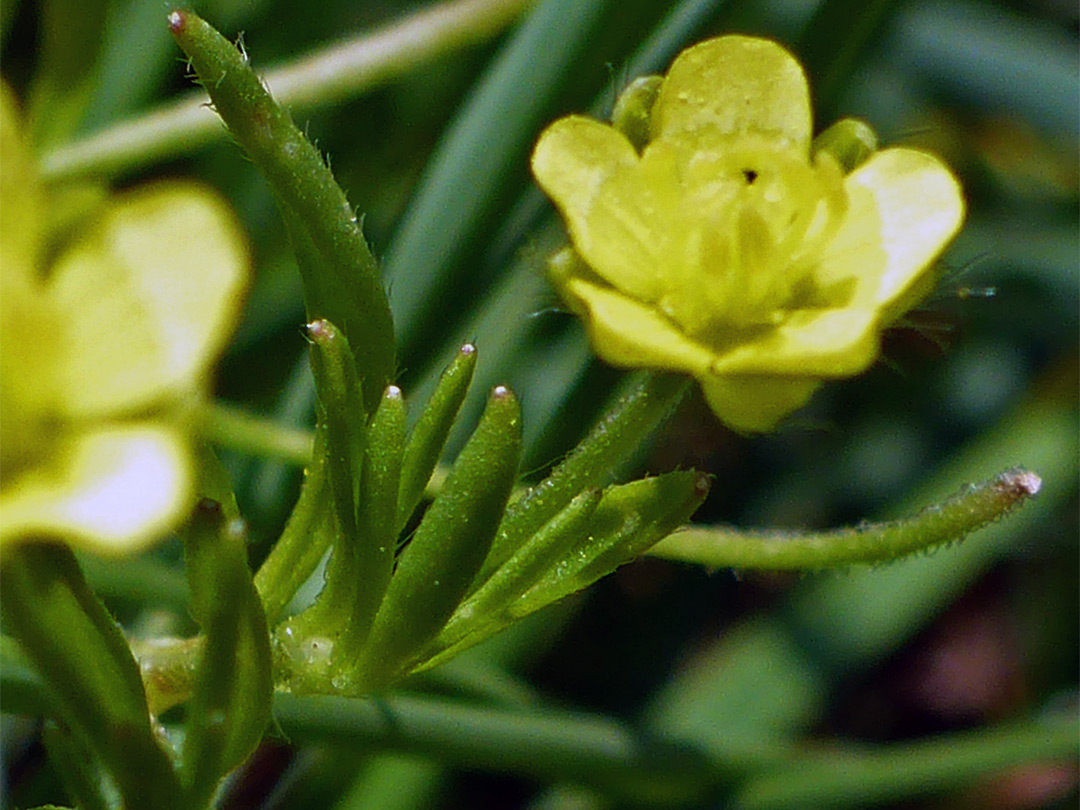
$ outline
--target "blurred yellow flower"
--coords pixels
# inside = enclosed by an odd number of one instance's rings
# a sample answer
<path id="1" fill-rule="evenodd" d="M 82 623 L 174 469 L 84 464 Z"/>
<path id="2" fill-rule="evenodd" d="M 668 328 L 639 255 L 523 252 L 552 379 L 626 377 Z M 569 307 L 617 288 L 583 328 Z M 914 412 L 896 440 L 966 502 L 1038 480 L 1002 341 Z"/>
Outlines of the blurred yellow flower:
<path id="1" fill-rule="evenodd" d="M 584 318 L 595 352 L 614 365 L 683 371 L 695 376 L 716 416 L 736 429 L 762 432 L 805 403 L 823 379 L 849 376 L 865 370 L 878 356 L 880 330 L 925 294 L 928 270 L 964 220 L 962 189 L 946 166 L 931 154 L 902 147 L 877 151 L 851 171 L 851 149 L 812 149 L 810 95 L 802 68 L 786 50 L 769 40 L 727 35 L 691 47 L 678 56 L 662 82 L 654 78 L 637 86 L 646 112 L 631 108 L 621 129 L 575 115 L 556 121 L 540 137 L 532 158 L 533 173 L 566 220 L 572 246 L 553 257 L 549 273 L 562 298 Z"/>
<path id="2" fill-rule="evenodd" d="M 248 257 L 244 239 L 227 205 L 210 191 L 190 183 L 164 183 L 110 198 L 71 234 L 47 234 L 45 225 L 56 218 L 59 202 L 47 203 L 19 129 L 14 99 L 5 85 L 0 90 L 0 502 L 0 548 L 23 540 L 57 539 L 100 552 L 119 553 L 138 549 L 172 527 L 191 506 L 194 472 L 188 437 L 187 409 L 205 390 L 211 365 L 231 331 L 247 279 Z"/>

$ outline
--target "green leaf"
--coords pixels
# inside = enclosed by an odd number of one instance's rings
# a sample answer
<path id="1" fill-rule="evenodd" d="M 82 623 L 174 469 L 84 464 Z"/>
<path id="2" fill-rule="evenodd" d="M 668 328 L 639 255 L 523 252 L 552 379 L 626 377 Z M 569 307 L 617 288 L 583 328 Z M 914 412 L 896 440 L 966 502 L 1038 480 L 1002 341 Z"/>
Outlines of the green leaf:
<path id="1" fill-rule="evenodd" d="M 690 471 L 672 473 L 607 488 L 598 504 L 589 505 L 590 495 L 586 492 L 575 499 L 573 512 L 569 508 L 531 539 L 458 610 L 428 650 L 432 657 L 421 666 L 427 669 L 527 615 L 584 588 L 638 556 L 678 526 L 686 522 L 706 497 L 710 486 L 706 475 Z M 526 586 L 511 598 L 507 585 L 514 581 Z M 476 609 L 481 607 L 498 610 L 486 616 Z M 559 543 L 558 554 L 549 544 Z M 548 565 L 539 566 L 541 556 Z"/>
<path id="2" fill-rule="evenodd" d="M 730 527 L 691 527 L 672 534 L 651 549 L 650 554 L 668 559 L 701 564 L 709 567 L 761 570 L 807 570 L 893 560 L 941 545 L 962 540 L 972 532 L 1003 517 L 1035 495 L 1042 484 L 1038 476 L 1021 468 L 1003 472 L 991 480 L 975 485 L 967 485 L 947 500 L 926 507 L 913 516 L 895 521 L 868 523 L 826 532 L 740 530 Z"/>
<path id="3" fill-rule="evenodd" d="M 190 12 L 176 10 L 169 15 L 169 27 L 178 44 L 185 51 L 217 110 L 238 142 L 267 179 L 278 199 L 303 276 L 309 320 L 324 318 L 338 325 L 358 351 L 358 374 L 364 383 L 366 410 L 374 412 L 383 388 L 390 382 L 396 366 L 392 317 L 375 262 L 353 209 L 318 152 L 295 125 L 286 111 L 276 104 L 240 52 L 202 19 Z"/>
<path id="4" fill-rule="evenodd" d="M 284 632 L 286 645 L 295 660 L 314 644 L 325 644 L 329 653 L 322 657 L 327 676 L 332 674 L 331 656 L 342 659 L 347 666 L 356 660 L 392 574 L 396 544 L 395 518 L 406 421 L 406 407 L 399 388 L 389 385 L 368 429 L 359 489 L 359 507 L 355 536 L 338 535 L 327 567 L 325 585 L 313 604 L 289 622 Z M 306 662 L 300 666 L 310 671 L 294 671 L 304 684 L 318 685 L 318 673 Z"/>
<path id="5" fill-rule="evenodd" d="M 475 369 L 477 357 L 475 347 L 466 343 L 443 372 L 421 416 L 410 432 L 402 465 L 400 493 L 398 500 L 397 529 L 401 530 L 419 503 L 425 488 L 440 458 L 448 435 L 468 391 Z"/>
<path id="6" fill-rule="evenodd" d="M 347 661 L 355 660 L 366 639 L 393 572 L 398 533 L 396 520 L 399 509 L 399 496 L 405 440 L 406 408 L 400 389 L 390 385 L 384 393 L 383 400 L 370 425 L 361 481 L 361 495 L 358 519 L 358 544 L 354 594 L 345 631 L 339 645 L 339 654 Z"/>
<path id="7" fill-rule="evenodd" d="M 1061 406 L 1040 396 L 1020 404 L 1016 412 L 934 470 L 894 513 L 913 512 L 919 505 L 944 498 L 973 475 L 989 475 L 1005 459 L 1022 458 L 1045 476 L 1041 495 L 1009 520 L 988 525 L 977 539 L 873 569 L 805 578 L 792 589 L 779 609 L 766 616 L 755 614 L 729 628 L 720 639 L 698 651 L 654 697 L 644 719 L 654 731 L 703 749 L 712 757 L 737 764 L 757 765 L 770 748 L 784 747 L 822 722 L 828 699 L 842 679 L 865 672 L 901 648 L 996 563 L 1052 524 L 1054 512 L 1075 497 L 1078 457 L 1076 417 L 1072 404 Z"/>
<path id="8" fill-rule="evenodd" d="M 123 30 L 110 32 L 109 48 L 99 69 L 98 97 L 104 107 L 90 110 L 86 122 L 97 130 L 73 141 L 68 141 L 42 155 L 42 170 L 50 183 L 66 183 L 83 177 L 126 174 L 151 164 L 191 154 L 228 136 L 195 93 L 185 94 L 120 122 L 114 122 L 118 111 L 144 107 L 146 90 L 159 79 L 155 74 L 147 81 L 146 68 L 153 74 L 162 66 L 156 42 L 139 41 L 147 8 L 155 15 L 155 24 L 160 25 L 160 6 L 148 4 L 130 8 L 113 8 L 126 24 Z M 280 103 L 293 111 L 322 108 L 363 96 L 463 48 L 495 38 L 518 17 L 533 0 L 501 0 L 497 2 L 467 3 L 425 8 L 389 24 L 334 42 L 260 72 Z M 0 2 L 0 42 L 8 34 L 18 0 Z M 231 6 L 227 11 L 220 2 L 214 7 L 220 17 L 236 18 L 248 13 L 243 6 Z M 140 52 L 132 55 L 124 45 L 136 43 Z M 123 72 L 140 72 L 140 76 L 116 78 Z"/>
<path id="9" fill-rule="evenodd" d="M 314 571 L 323 555 L 334 541 L 337 528 L 333 518 L 326 456 L 327 430 L 322 424 L 316 428 L 311 464 L 305 469 L 300 494 L 281 535 L 255 576 L 255 584 L 262 600 L 268 623 L 272 626 L 280 621 L 286 607 L 300 587 Z"/>
<path id="10" fill-rule="evenodd" d="M 439 648 L 455 647 L 465 636 L 475 635 L 497 624 L 496 630 L 507 625 L 506 616 L 512 604 L 562 560 L 568 559 L 587 534 L 592 516 L 601 502 L 602 494 L 599 489 L 590 488 L 583 491 L 535 534 L 475 592 L 460 605 L 434 643 Z M 483 633 L 488 635 L 495 630 Z"/>
<path id="11" fill-rule="evenodd" d="M 363 405 L 362 387 L 356 373 L 356 363 L 348 341 L 335 325 L 325 320 L 317 320 L 307 325 L 306 333 L 311 345 L 311 361 L 318 397 L 319 421 L 326 431 L 326 458 L 329 486 L 340 534 L 346 544 L 355 542 L 357 503 L 365 442 L 366 415 Z"/>
<path id="12" fill-rule="evenodd" d="M 428 510 L 409 545 L 402 554 L 374 622 L 369 640 L 358 668 L 359 682 L 367 689 L 379 689 L 407 670 L 412 654 L 439 632 L 458 604 L 489 549 L 515 479 L 521 451 L 521 421 L 518 403 L 509 390 L 501 386 L 494 388 L 482 419 L 455 463 L 440 494 Z"/>
<path id="13" fill-rule="evenodd" d="M 57 544 L 26 544 L 8 551 L 0 568 L 0 591 L 6 628 L 14 635 L 47 685 L 53 710 L 87 750 L 94 752 L 112 776 L 127 807 L 177 808 L 179 783 L 164 750 L 159 745 L 152 728 L 138 667 L 117 624 L 86 584 L 68 547 Z"/>
<path id="14" fill-rule="evenodd" d="M 692 748 L 674 746 L 661 738 L 641 734 L 627 722 L 600 715 L 556 709 L 550 706 L 508 707 L 439 696 L 398 694 L 376 699 L 309 697 L 281 693 L 275 697 L 275 718 L 291 741 L 321 746 L 341 746 L 351 750 L 395 751 L 429 761 L 435 751 L 440 762 L 466 769 L 515 773 L 543 782 L 573 782 L 599 794 L 612 807 L 712 807 L 724 774 Z"/>
<path id="15" fill-rule="evenodd" d="M 385 255 L 385 275 L 394 294 L 394 310 L 399 320 L 403 357 L 410 357 L 422 348 L 422 336 L 446 317 L 432 318 L 443 294 L 466 269 L 462 262 L 462 248 L 476 238 L 486 217 L 498 209 L 507 174 L 523 165 L 532 139 L 561 84 L 573 73 L 579 56 L 588 48 L 609 0 L 546 0 L 537 4 L 494 61 L 443 138 Z"/>
<path id="16" fill-rule="evenodd" d="M 222 777 L 245 760 L 259 743 L 269 721 L 272 693 L 270 649 L 266 618 L 246 563 L 246 529 L 240 520 L 227 520 L 218 503 L 203 499 L 184 537 L 187 570 L 192 597 L 191 609 L 206 638 L 192 699 L 188 707 L 183 761 L 188 807 L 205 806 Z"/>
<path id="17" fill-rule="evenodd" d="M 636 558 L 677 526 L 686 522 L 709 493 L 709 481 L 707 475 L 694 471 L 670 473 L 609 488 L 591 519 L 585 541 L 566 565 L 552 567 L 514 608 L 514 615 L 522 616 L 568 594 L 586 587 L 623 564 Z"/>
<path id="18" fill-rule="evenodd" d="M 874 747 L 839 743 L 830 744 L 827 751 L 799 751 L 785 761 L 751 776 L 739 787 L 733 807 L 743 810 L 783 810 L 794 807 L 820 806 L 822 797 L 828 797 L 828 808 L 878 807 L 967 788 L 982 778 L 1039 763 L 1075 760 L 1080 750 L 1077 742 L 1080 729 L 1074 711 L 1070 713 L 940 736 L 933 738 Z"/>
<path id="19" fill-rule="evenodd" d="M 522 544 L 565 507 L 584 489 L 608 484 L 621 467 L 634 458 L 659 424 L 667 418 L 690 387 L 690 380 L 678 375 L 642 373 L 637 376 L 635 386 L 604 415 L 587 436 L 545 480 L 531 488 L 511 505 L 472 588 L 476 589 L 520 548 Z"/>
<path id="20" fill-rule="evenodd" d="M 110 810 L 116 804 L 107 798 L 107 792 L 115 787 L 96 756 L 79 743 L 77 737 L 68 730 L 53 722 L 47 722 L 42 730 L 41 738 L 47 750 L 50 762 L 55 769 L 69 796 L 74 799 L 81 810 Z"/>

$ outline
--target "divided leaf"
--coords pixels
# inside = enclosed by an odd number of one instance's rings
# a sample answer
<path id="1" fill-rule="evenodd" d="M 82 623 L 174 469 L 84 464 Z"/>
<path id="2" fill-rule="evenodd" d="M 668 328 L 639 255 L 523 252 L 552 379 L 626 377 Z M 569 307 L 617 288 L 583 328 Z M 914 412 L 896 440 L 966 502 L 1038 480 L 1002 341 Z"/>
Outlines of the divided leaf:
<path id="1" fill-rule="evenodd" d="M 221 778 L 244 761 L 258 745 L 270 719 L 272 691 L 270 647 L 266 617 L 246 563 L 246 529 L 240 520 L 226 520 L 219 503 L 204 499 L 185 535 L 185 553 L 191 598 L 191 611 L 206 637 L 187 718 L 182 767 L 189 806 L 205 806 Z"/>
<path id="2" fill-rule="evenodd" d="M 406 671 L 414 654 L 440 631 L 461 600 L 488 551 L 515 481 L 521 452 L 521 422 L 519 405 L 510 390 L 498 385 L 492 392 L 480 423 L 455 462 L 442 491 L 429 508 L 407 548 L 401 554 L 384 599 L 378 611 L 358 671 L 358 680 L 368 689 L 379 689 Z"/>
<path id="3" fill-rule="evenodd" d="M 638 556 L 690 518 L 708 493 L 709 483 L 706 475 L 692 471 L 670 473 L 608 488 L 596 504 L 594 491 L 586 490 L 523 545 L 487 582 L 462 604 L 426 651 L 430 658 L 420 667 L 425 670 L 499 631 L 515 621 L 589 585 Z"/>
<path id="4" fill-rule="evenodd" d="M 402 466 L 397 522 L 398 532 L 402 529 L 420 501 L 424 490 L 440 458 L 448 435 L 467 394 L 476 365 L 477 355 L 475 347 L 466 343 L 443 372 L 423 412 L 410 432 Z"/>

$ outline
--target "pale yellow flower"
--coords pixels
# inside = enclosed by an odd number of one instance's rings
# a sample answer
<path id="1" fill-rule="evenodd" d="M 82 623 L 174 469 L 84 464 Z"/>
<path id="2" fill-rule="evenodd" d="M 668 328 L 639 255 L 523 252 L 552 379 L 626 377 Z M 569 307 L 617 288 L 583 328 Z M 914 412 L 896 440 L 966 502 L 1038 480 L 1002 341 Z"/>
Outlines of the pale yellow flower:
<path id="1" fill-rule="evenodd" d="M 947 167 L 931 154 L 903 147 L 877 151 L 848 175 L 827 149 L 812 155 L 810 97 L 802 68 L 786 50 L 771 41 L 741 36 L 725 36 L 698 44 L 681 53 L 655 92 L 642 151 L 617 128 L 577 115 L 556 121 L 540 137 L 531 160 L 535 177 L 563 214 L 573 247 L 553 257 L 550 275 L 560 294 L 585 321 L 595 352 L 614 365 L 683 371 L 696 377 L 714 413 L 735 429 L 766 431 L 806 401 L 823 380 L 863 372 L 878 356 L 880 330 L 925 292 L 922 279 L 963 222 L 964 204 L 959 185 Z"/>
<path id="2" fill-rule="evenodd" d="M 11 91 L 3 87 L 0 103 L 0 544 L 47 538 L 110 554 L 134 550 L 160 537 L 190 509 L 194 475 L 188 428 L 190 406 L 205 393 L 210 369 L 230 333 L 247 279 L 248 257 L 244 239 L 228 207 L 215 193 L 191 183 L 163 183 L 107 199 L 75 232 L 55 244 L 44 227 L 53 211 L 36 177 L 32 160 L 22 141 Z"/>

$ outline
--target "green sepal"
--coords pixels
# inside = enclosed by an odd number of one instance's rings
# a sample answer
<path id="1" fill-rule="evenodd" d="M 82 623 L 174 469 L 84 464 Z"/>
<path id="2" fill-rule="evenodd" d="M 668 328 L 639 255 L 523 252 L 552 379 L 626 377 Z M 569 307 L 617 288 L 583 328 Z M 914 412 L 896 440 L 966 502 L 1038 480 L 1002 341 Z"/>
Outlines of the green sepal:
<path id="1" fill-rule="evenodd" d="M 586 587 L 642 554 L 655 543 L 689 520 L 709 492 L 709 477 L 695 471 L 670 473 L 608 488 L 593 512 L 573 536 L 568 532 L 562 534 L 564 548 L 517 598 L 508 599 L 497 614 L 486 618 L 464 615 L 469 599 L 448 623 L 446 629 L 428 648 L 432 656 L 417 669 L 427 669 L 488 637 L 521 618 Z M 526 556 L 531 540 L 506 565 Z M 497 582 L 504 566 L 487 581 L 492 584 Z M 461 626 L 466 622 L 473 622 L 473 627 Z M 484 593 L 486 585 L 475 596 Z"/>
<path id="2" fill-rule="evenodd" d="M 410 432 L 402 464 L 400 492 L 398 501 L 397 530 L 401 531 L 421 500 L 425 488 L 440 458 L 449 433 L 468 391 L 476 365 L 477 353 L 474 346 L 465 343 L 459 350 L 453 361 L 444 370 L 424 410 Z"/>
<path id="3" fill-rule="evenodd" d="M 269 722 L 273 689 L 268 628 L 262 606 L 246 563 L 246 529 L 242 521 L 226 519 L 220 504 L 205 498 L 198 506 L 193 520 L 184 533 L 186 566 L 191 594 L 191 611 L 206 637 L 189 708 L 181 763 L 187 806 L 205 807 L 222 777 L 243 762 L 259 743 Z"/>
<path id="4" fill-rule="evenodd" d="M 51 706 L 61 721 L 78 737 L 78 744 L 98 757 L 110 775 L 127 807 L 178 808 L 179 782 L 150 725 L 147 705 L 138 666 L 118 626 L 86 583 L 69 548 L 59 544 L 28 543 L 7 553 L 0 568 L 0 590 L 6 630 L 15 636 L 47 686 Z"/>
<path id="5" fill-rule="evenodd" d="M 812 154 L 816 155 L 820 152 L 827 152 L 837 161 L 846 173 L 850 173 L 868 159 L 878 149 L 878 141 L 876 133 L 867 123 L 855 118 L 846 118 L 838 121 L 816 136 L 812 143 Z"/>
<path id="6" fill-rule="evenodd" d="M 354 211 L 316 148 L 304 137 L 287 112 L 277 105 L 239 50 L 193 12 L 173 10 L 168 17 L 170 31 L 187 56 L 228 129 L 269 182 L 277 198 L 296 253 L 303 280 L 309 321 L 324 318 L 337 324 L 355 346 L 360 347 L 358 373 L 365 383 L 367 412 L 375 411 L 382 390 L 392 379 L 396 364 L 392 317 L 376 264 Z"/>
<path id="7" fill-rule="evenodd" d="M 663 77 L 658 75 L 639 76 L 631 81 L 620 94 L 614 106 L 611 117 L 612 125 L 625 136 L 640 154 L 651 139 L 651 113 L 663 83 Z"/>
<path id="8" fill-rule="evenodd" d="M 361 383 L 357 376 L 355 360 L 347 339 L 335 325 L 325 320 L 317 320 L 307 325 L 306 334 L 311 345 L 311 360 L 318 400 L 319 423 L 325 426 L 327 475 L 334 512 L 342 542 L 353 543 L 356 537 L 356 516 L 366 437 L 366 416 Z"/>
<path id="9" fill-rule="evenodd" d="M 632 377 L 628 392 L 619 398 L 574 450 L 541 482 L 528 490 L 511 504 L 473 586 L 477 588 L 547 522 L 560 512 L 584 489 L 610 484 L 628 464 L 634 460 L 657 426 L 663 422 L 689 390 L 692 382 L 682 375 L 642 372 Z"/>
<path id="10" fill-rule="evenodd" d="M 522 449 L 520 408 L 512 392 L 500 385 L 493 390 L 482 418 L 451 470 L 442 491 L 429 508 L 406 550 L 402 553 L 378 611 L 358 669 L 358 683 L 367 689 L 379 689 L 407 672 L 414 654 L 440 631 L 461 600 L 488 551 L 514 483 Z"/>

